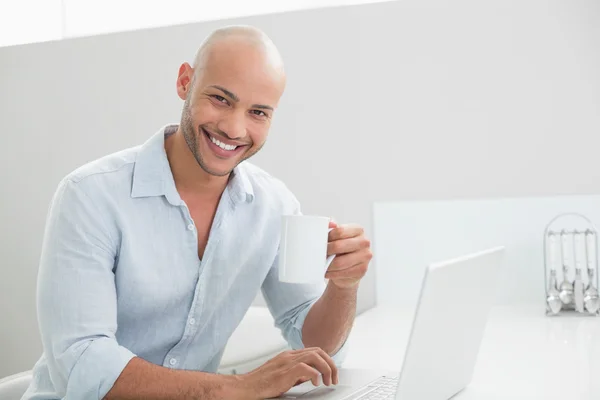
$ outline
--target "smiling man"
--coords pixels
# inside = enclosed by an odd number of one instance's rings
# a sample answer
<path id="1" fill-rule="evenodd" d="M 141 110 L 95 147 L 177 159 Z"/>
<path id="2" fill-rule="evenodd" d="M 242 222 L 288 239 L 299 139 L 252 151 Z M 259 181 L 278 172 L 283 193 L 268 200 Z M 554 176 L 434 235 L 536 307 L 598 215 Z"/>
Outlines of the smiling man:
<path id="1" fill-rule="evenodd" d="M 301 285 L 279 282 L 277 268 L 280 215 L 301 213 L 298 201 L 282 182 L 245 160 L 257 153 L 265 142 L 285 84 L 283 62 L 273 42 L 260 30 L 246 26 L 230 26 L 215 31 L 202 43 L 192 67 L 186 62 L 180 67 L 176 83 L 177 94 L 184 102 L 180 123 L 162 127 L 142 145 L 107 156 L 76 169 L 61 181 L 49 209 L 38 278 L 38 315 L 44 351 L 34 368 L 34 377 L 24 399 L 263 399 L 283 393 L 300 381 L 322 379 L 326 385 L 337 383 L 337 370 L 355 314 L 357 290 L 371 258 L 370 244 L 360 226 L 331 224 L 327 254 L 338 254 L 327 271 L 328 284 Z M 285 351 L 248 374 L 229 376 L 216 374 L 226 343 L 261 289 L 276 323 L 293 350 Z"/>

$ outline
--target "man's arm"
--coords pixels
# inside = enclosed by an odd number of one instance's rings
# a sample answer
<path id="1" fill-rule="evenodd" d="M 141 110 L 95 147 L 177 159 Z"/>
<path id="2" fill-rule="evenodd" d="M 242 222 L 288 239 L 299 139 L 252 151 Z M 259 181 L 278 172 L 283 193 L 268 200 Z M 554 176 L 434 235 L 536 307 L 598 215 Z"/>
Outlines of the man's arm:
<path id="1" fill-rule="evenodd" d="M 235 400 L 257 400 L 278 397 L 300 382 L 311 380 L 315 386 L 319 385 L 320 377 L 325 385 L 338 384 L 338 373 L 334 361 L 320 348 L 308 348 L 295 351 L 290 350 L 282 352 L 259 367 L 243 375 L 221 375 L 192 371 L 172 370 L 151 364 L 136 357 L 130 361 L 104 400 L 152 400 L 191 399 L 214 400 L 218 399 Z"/>
<path id="2" fill-rule="evenodd" d="M 64 178 L 53 197 L 47 220 L 38 277 L 37 303 L 41 337 L 54 389 L 60 398 L 86 399 L 200 399 L 253 399 L 253 386 L 243 385 L 237 377 L 170 369 L 147 362 L 117 342 L 117 298 L 113 268 L 118 246 L 118 233 L 89 182 L 75 182 Z"/>
<path id="3" fill-rule="evenodd" d="M 350 333 L 354 320 L 356 312 L 358 286 L 360 281 L 365 274 L 372 256 L 370 248 L 370 241 L 365 237 L 363 228 L 357 225 L 345 225 L 339 226 L 331 220 L 328 247 L 327 255 L 336 255 L 325 276 L 329 282 L 323 294 L 311 308 L 306 317 L 302 330 L 302 334 L 304 345 L 320 347 L 329 354 L 335 354 L 342 346 Z"/>
<path id="4" fill-rule="evenodd" d="M 332 283 L 330 281 L 325 291 L 318 301 L 312 306 L 304 322 L 302 330 L 303 343 L 307 347 L 319 347 L 331 355 L 337 353 L 346 340 L 351 330 L 354 321 L 356 310 L 358 287 L 346 288 L 339 288 Z"/>
<path id="5" fill-rule="evenodd" d="M 245 384 L 240 376 L 232 375 L 220 375 L 194 371 L 174 370 L 150 363 L 136 356 L 126 366 L 111 389 L 104 398 L 104 400 L 131 400 L 142 399 L 146 400 L 195 399 L 211 400 L 230 399 L 255 399 L 251 395 L 250 388 Z"/>
<path id="6" fill-rule="evenodd" d="M 363 228 L 353 224 L 339 226 L 331 220 L 328 227 L 333 228 L 329 233 L 327 255 L 336 254 L 324 277 L 330 280 L 327 286 L 323 282 L 299 285 L 282 282 L 278 280 L 278 259 L 276 258 L 262 286 L 262 293 L 278 327 L 293 349 L 317 347 L 322 349 L 335 360 L 336 364 L 340 364 L 344 357 L 344 344 L 350 332 L 355 317 L 359 282 L 366 273 L 372 254 L 369 240 L 365 237 Z M 297 199 L 292 214 L 302 215 Z"/>

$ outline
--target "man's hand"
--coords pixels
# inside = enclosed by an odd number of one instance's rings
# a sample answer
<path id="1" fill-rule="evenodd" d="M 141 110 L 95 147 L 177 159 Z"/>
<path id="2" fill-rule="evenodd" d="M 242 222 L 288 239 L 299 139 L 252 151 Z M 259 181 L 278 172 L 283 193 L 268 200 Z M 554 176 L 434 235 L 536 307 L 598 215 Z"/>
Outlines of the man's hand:
<path id="1" fill-rule="evenodd" d="M 261 399 L 277 397 L 299 384 L 311 380 L 314 386 L 319 386 L 319 375 L 322 375 L 323 383 L 327 386 L 338 383 L 338 373 L 337 368 L 329 355 L 319 347 L 296 350 L 289 350 L 279 354 L 256 369 L 241 376 L 250 391 L 252 398 Z"/>
<path id="2" fill-rule="evenodd" d="M 368 268 L 369 263 L 372 258 L 372 253 L 369 240 L 364 236 L 364 229 L 360 226 L 355 224 L 341 225 L 338 226 L 335 222 L 331 221 L 328 227 L 333 228 L 329 233 L 329 240 L 328 244 L 327 255 L 337 254 L 330 265 L 325 276 L 333 284 L 340 288 L 350 288 L 355 287 L 366 273 Z"/>

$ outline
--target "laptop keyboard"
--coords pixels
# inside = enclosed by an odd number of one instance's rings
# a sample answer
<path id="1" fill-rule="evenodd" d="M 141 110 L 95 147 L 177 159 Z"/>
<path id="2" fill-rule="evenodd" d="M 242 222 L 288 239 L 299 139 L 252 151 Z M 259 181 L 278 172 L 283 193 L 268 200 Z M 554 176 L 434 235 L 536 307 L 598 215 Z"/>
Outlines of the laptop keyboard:
<path id="1" fill-rule="evenodd" d="M 398 383 L 398 377 L 389 377 L 383 376 L 372 382 L 363 388 L 351 395 L 347 400 L 393 400 L 395 396 Z"/>

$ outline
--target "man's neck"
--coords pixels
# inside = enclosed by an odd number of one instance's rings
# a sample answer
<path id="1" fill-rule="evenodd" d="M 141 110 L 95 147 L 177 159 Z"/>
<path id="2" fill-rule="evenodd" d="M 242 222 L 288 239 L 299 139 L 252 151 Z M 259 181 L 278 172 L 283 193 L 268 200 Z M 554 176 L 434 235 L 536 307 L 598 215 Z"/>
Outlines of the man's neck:
<path id="1" fill-rule="evenodd" d="M 211 199 L 218 199 L 224 191 L 229 179 L 230 175 L 224 176 L 217 176 L 211 175 L 202 169 L 190 150 L 179 128 L 175 133 L 168 137 L 165 141 L 165 148 L 176 186 L 181 195 L 197 197 L 205 197 Z"/>

